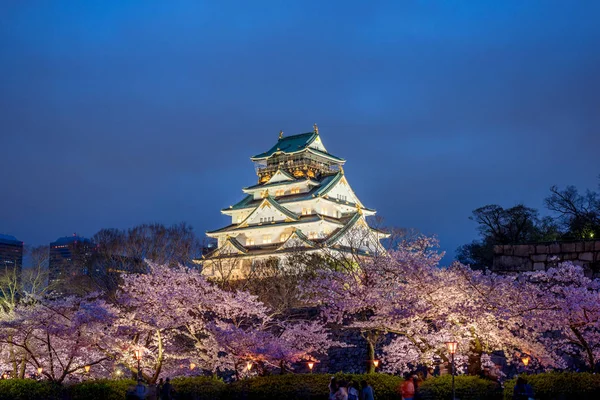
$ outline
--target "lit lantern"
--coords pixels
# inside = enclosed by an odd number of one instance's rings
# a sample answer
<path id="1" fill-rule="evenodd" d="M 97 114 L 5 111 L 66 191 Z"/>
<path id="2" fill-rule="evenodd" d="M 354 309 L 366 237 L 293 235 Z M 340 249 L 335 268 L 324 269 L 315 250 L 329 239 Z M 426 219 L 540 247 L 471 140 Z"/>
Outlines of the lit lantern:
<path id="1" fill-rule="evenodd" d="M 248 361 L 246 367 L 249 372 L 252 368 L 252 362 L 250 361 Z"/>
<path id="2" fill-rule="evenodd" d="M 458 343 L 454 341 L 450 342 L 446 342 L 447 348 L 450 354 L 455 354 L 456 352 Z"/>
<path id="3" fill-rule="evenodd" d="M 142 355 L 142 351 L 138 349 L 137 349 L 134 351 L 135 359 L 139 361 L 140 359 L 141 361 Z"/>
<path id="4" fill-rule="evenodd" d="M 41 367 L 37 368 L 37 370 L 38 374 L 42 374 L 43 370 L 43 369 L 44 368 Z"/>
<path id="5" fill-rule="evenodd" d="M 119 369 L 117 369 L 116 372 L 117 376 L 120 376 L 122 373 L 123 372 Z"/>
<path id="6" fill-rule="evenodd" d="M 194 363 L 190 363 L 190 370 L 193 370 L 196 366 L 196 364 Z"/>
<path id="7" fill-rule="evenodd" d="M 530 361 L 530 357 L 527 355 L 523 355 L 521 359 L 524 365 L 525 366 L 527 367 Z"/>
<path id="8" fill-rule="evenodd" d="M 311 372 L 312 372 L 312 370 L 314 367 L 314 362 L 308 362 L 308 367 Z"/>
<path id="9" fill-rule="evenodd" d="M 379 360 L 373 360 L 373 364 L 376 369 L 379 365 Z"/>
<path id="10" fill-rule="evenodd" d="M 91 367 L 90 365 L 86 365 L 84 368 L 86 373 L 89 373 Z"/>

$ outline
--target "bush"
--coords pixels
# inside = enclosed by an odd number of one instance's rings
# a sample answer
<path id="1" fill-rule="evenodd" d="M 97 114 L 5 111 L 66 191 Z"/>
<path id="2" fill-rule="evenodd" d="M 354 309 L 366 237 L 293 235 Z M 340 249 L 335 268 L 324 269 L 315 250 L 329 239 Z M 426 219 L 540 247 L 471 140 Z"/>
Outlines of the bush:
<path id="1" fill-rule="evenodd" d="M 133 380 L 89 380 L 80 383 L 74 384 L 66 388 L 66 392 L 70 395 L 70 400 L 122 400 L 126 398 L 126 391 L 137 383 Z"/>
<path id="2" fill-rule="evenodd" d="M 207 400 L 220 399 L 224 396 L 227 386 L 222 380 L 215 378 L 198 376 L 200 377 L 186 377 L 174 378 L 171 382 L 175 391 L 178 400 Z"/>
<path id="3" fill-rule="evenodd" d="M 541 400 L 569 400 L 573 399 L 582 400 L 587 400 L 600 399 L 600 375 L 588 373 L 560 372 L 553 372 L 551 373 L 542 373 L 534 375 L 528 375 L 524 376 L 533 389 L 535 394 L 535 398 Z M 505 382 L 504 395 L 504 399 L 512 399 L 516 378 Z"/>
<path id="4" fill-rule="evenodd" d="M 236 399 L 260 400 L 283 399 L 328 399 L 328 386 L 332 375 L 326 374 L 286 374 L 252 378 L 234 382 L 228 386 L 227 398 Z M 366 375 L 338 373 L 334 375 L 338 380 L 353 381 L 357 383 L 364 379 L 372 386 L 378 400 L 397 399 L 397 388 L 402 381 L 399 377 L 383 374 L 370 374 Z"/>
<path id="5" fill-rule="evenodd" d="M 46 400 L 58 400 L 62 399 L 60 386 L 51 383 L 47 381 L 37 381 L 29 379 L 7 379 L 5 380 L 0 380 L 0 400 L 31 400 L 35 399 Z"/>
<path id="6" fill-rule="evenodd" d="M 502 399 L 502 391 L 498 383 L 488 380 L 473 376 L 463 376 L 455 376 L 455 390 L 457 399 L 466 400 L 471 400 L 486 399 L 484 400 Z M 423 400 L 446 399 L 452 399 L 452 375 L 445 375 L 443 376 L 427 379 L 421 384 L 420 391 L 421 396 Z"/>

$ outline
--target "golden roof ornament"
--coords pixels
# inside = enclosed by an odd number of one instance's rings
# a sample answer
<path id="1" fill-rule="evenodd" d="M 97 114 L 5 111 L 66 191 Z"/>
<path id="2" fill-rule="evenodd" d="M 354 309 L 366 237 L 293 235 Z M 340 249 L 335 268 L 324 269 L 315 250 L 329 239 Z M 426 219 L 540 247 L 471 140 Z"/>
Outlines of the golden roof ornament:
<path id="1" fill-rule="evenodd" d="M 279 135 L 279 139 L 282 139 L 283 137 L 283 132 L 284 134 L 283 130 L 280 130 Z"/>
<path id="2" fill-rule="evenodd" d="M 362 215 L 362 209 L 359 203 L 356 204 L 357 212 Z"/>
<path id="3" fill-rule="evenodd" d="M 269 191 L 270 190 L 266 189 L 261 193 L 261 197 L 264 198 L 268 197 L 269 195 Z"/>
<path id="4" fill-rule="evenodd" d="M 313 132 L 317 134 L 317 135 L 319 134 L 319 130 L 317 124 L 318 123 L 314 123 L 313 128 Z"/>
<path id="5" fill-rule="evenodd" d="M 339 168 L 339 172 L 340 170 L 341 175 L 344 175 L 344 171 L 343 166 L 340 165 Z"/>

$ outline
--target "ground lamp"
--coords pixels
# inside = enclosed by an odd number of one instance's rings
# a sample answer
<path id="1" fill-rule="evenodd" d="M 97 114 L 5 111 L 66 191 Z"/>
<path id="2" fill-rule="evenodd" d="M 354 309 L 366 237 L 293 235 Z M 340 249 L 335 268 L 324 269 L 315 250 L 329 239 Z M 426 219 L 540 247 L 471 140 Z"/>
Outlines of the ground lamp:
<path id="1" fill-rule="evenodd" d="M 196 364 L 194 363 L 190 363 L 190 370 L 193 370 L 196 366 Z"/>
<path id="2" fill-rule="evenodd" d="M 41 375 L 43 371 L 43 368 L 42 367 L 38 367 L 37 370 L 38 374 L 39 374 Z"/>
<path id="3" fill-rule="evenodd" d="M 373 360 L 374 369 L 375 367 L 376 369 L 379 365 L 379 360 Z"/>
<path id="4" fill-rule="evenodd" d="M 450 342 L 446 342 L 447 347 L 449 352 L 451 355 L 451 364 L 452 384 L 452 399 L 455 400 L 455 366 L 454 355 L 456 352 L 458 343 L 454 341 Z"/>
<path id="5" fill-rule="evenodd" d="M 138 381 L 141 380 L 141 376 L 140 363 L 142 356 L 142 351 L 139 349 L 138 349 L 134 351 L 135 357 L 137 361 L 137 379 Z"/>
<path id="6" fill-rule="evenodd" d="M 315 363 L 311 361 L 312 362 L 308 362 L 307 364 L 310 371 L 311 374 L 314 367 L 314 365 Z"/>
<path id="7" fill-rule="evenodd" d="M 521 360 L 523 363 L 525 367 L 527 367 L 530 361 L 530 357 L 528 355 L 524 354 L 523 356 L 522 354 Z"/>
<path id="8" fill-rule="evenodd" d="M 91 367 L 90 365 L 86 365 L 84 368 L 86 373 L 89 373 Z"/>
<path id="9" fill-rule="evenodd" d="M 252 368 L 252 362 L 250 361 L 248 361 L 246 367 L 249 372 Z"/>

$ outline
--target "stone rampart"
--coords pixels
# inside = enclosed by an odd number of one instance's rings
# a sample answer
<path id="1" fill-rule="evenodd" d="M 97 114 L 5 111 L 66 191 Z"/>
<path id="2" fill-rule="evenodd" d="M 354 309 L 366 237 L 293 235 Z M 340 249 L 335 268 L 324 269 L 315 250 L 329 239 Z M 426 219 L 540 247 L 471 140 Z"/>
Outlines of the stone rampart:
<path id="1" fill-rule="evenodd" d="M 597 277 L 600 276 L 600 240 L 585 240 L 587 241 L 567 242 L 550 242 L 531 244 L 507 245 L 498 245 L 494 246 L 493 271 L 503 273 L 515 273 L 527 271 L 546 270 L 551 267 L 556 266 L 558 262 L 569 261 L 584 268 L 589 275 Z"/>

